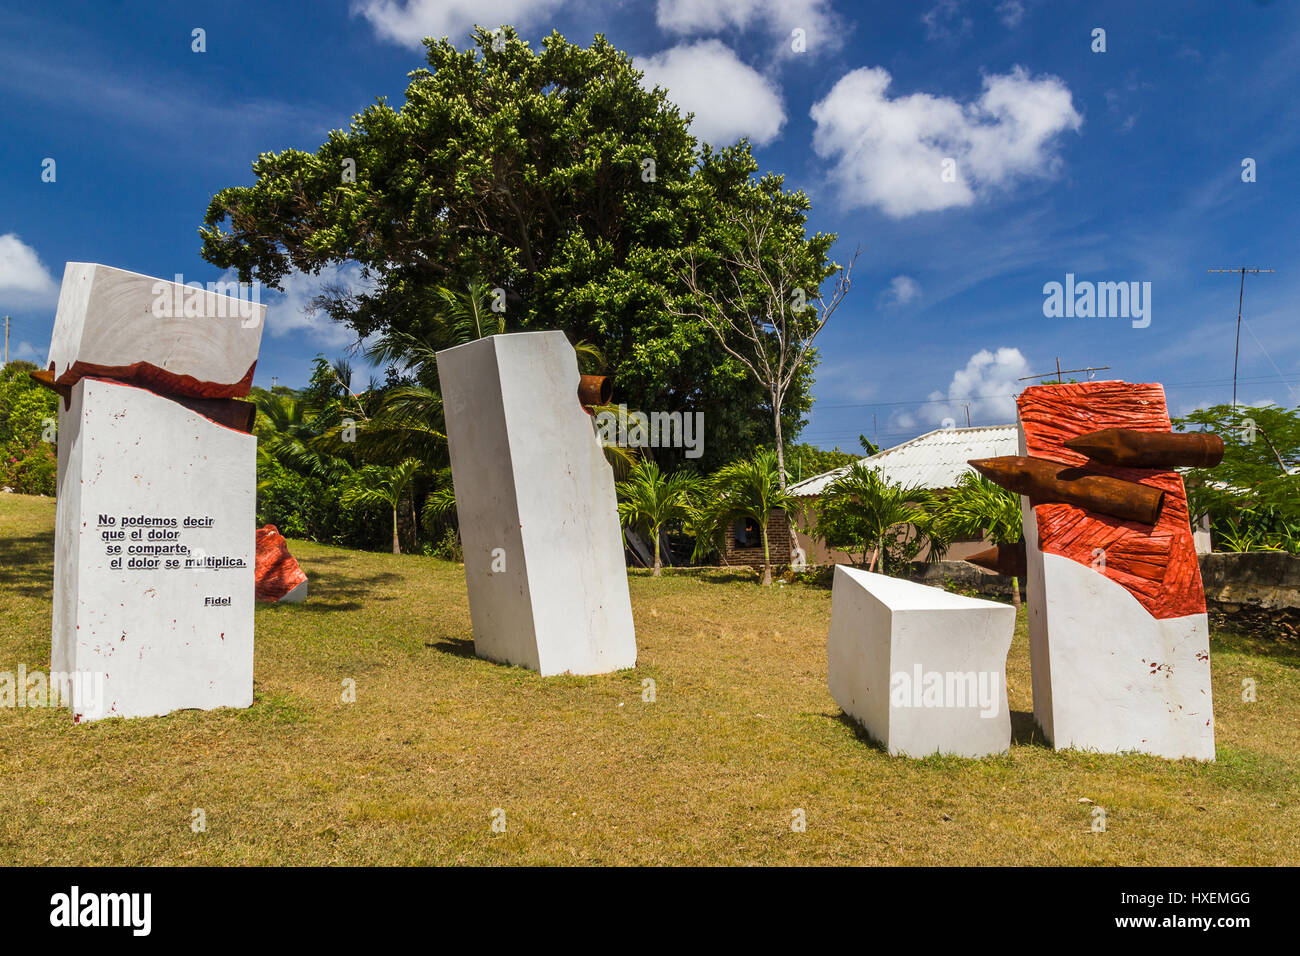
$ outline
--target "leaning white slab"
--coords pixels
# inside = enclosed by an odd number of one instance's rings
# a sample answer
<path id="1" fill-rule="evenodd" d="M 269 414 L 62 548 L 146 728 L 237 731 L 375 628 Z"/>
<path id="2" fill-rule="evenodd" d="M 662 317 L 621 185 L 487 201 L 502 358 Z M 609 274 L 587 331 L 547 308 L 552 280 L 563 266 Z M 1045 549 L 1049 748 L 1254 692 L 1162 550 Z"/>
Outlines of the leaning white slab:
<path id="1" fill-rule="evenodd" d="M 591 420 L 578 401 L 579 373 L 574 351 L 561 331 L 495 335 L 440 352 L 437 357 L 462 542 L 476 654 L 481 657 L 531 668 L 545 675 L 602 673 L 635 666 L 636 646 L 613 478 Z"/>
<path id="2" fill-rule="evenodd" d="M 1098 570 L 1062 556 L 1040 551 L 1035 509 L 1021 497 L 1027 565 L 1027 607 L 1035 720 L 1054 749 L 1078 749 L 1112 753 L 1139 752 L 1170 758 L 1215 759 L 1213 707 L 1210 671 L 1208 618 L 1204 613 L 1157 620 L 1128 590 Z"/>
<path id="3" fill-rule="evenodd" d="M 254 436 L 225 427 L 147 389 L 84 377 L 72 388 L 69 408 L 59 408 L 52 672 L 96 676 L 87 686 L 103 685 L 102 699 L 73 701 L 76 720 L 157 715 L 183 708 L 247 707 L 252 703 L 256 453 Z"/>
<path id="4" fill-rule="evenodd" d="M 1005 677 L 1006 658 L 1013 636 L 1015 612 L 1011 606 L 962 596 L 929 586 L 838 565 L 834 573 L 828 652 L 828 685 L 835 701 L 892 755 L 926 756 L 936 753 L 976 758 L 1009 750 L 1011 732 Z"/>
<path id="5" fill-rule="evenodd" d="M 261 303 L 98 264 L 69 262 L 65 267 L 48 359 L 57 382 L 71 386 L 84 374 L 100 375 L 147 384 L 169 393 L 207 397 L 237 397 L 248 394 L 264 325 L 265 306 Z"/>

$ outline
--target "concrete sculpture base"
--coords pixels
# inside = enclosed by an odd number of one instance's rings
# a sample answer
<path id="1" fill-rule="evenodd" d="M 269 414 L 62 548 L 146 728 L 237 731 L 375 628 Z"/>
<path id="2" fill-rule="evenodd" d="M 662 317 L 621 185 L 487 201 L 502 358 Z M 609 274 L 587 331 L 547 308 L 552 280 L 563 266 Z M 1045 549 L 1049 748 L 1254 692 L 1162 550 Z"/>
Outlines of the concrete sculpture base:
<path id="1" fill-rule="evenodd" d="M 831 623 L 828 644 L 828 683 L 833 699 L 892 755 L 926 756 L 936 753 L 973 758 L 1008 751 L 1011 731 L 1004 671 L 1014 629 L 1015 611 L 1011 606 L 957 595 L 944 590 L 838 565 L 834 573 Z"/>
<path id="2" fill-rule="evenodd" d="M 1072 451 L 1063 442 L 1099 429 L 1122 427 L 1167 434 L 1170 427 L 1161 386 L 1113 381 L 1029 387 L 1020 395 L 1021 453 L 1114 474 L 1165 491 L 1164 507 L 1155 526 L 1112 518 L 1069 505 L 1021 499 L 1026 553 L 1028 619 L 1035 719 L 1054 747 L 1211 760 L 1215 757 L 1208 618 L 1182 478 L 1173 469 L 1107 467 Z"/>
<path id="3" fill-rule="evenodd" d="M 1210 678 L 1208 618 L 1204 613 L 1161 619 L 1151 616 L 1128 591 L 1100 571 L 1055 554 L 1045 554 L 1032 544 L 1028 550 L 1029 620 L 1036 720 L 1055 749 L 1074 748 L 1114 753 L 1136 751 L 1172 758 L 1215 759 Z"/>
<path id="4" fill-rule="evenodd" d="M 253 696 L 255 437 L 224 426 L 146 389 L 83 376 L 71 390 L 70 407 L 59 411 L 52 672 L 102 676 L 101 704 L 92 710 L 73 700 L 76 720 L 157 715 L 182 708 L 249 707 Z"/>
<path id="5" fill-rule="evenodd" d="M 579 375 L 575 352 L 561 331 L 495 335 L 441 352 L 437 356 L 465 564 L 476 654 L 484 658 L 528 667 L 544 674 L 596 674 L 635 666 L 636 648 L 612 471 L 577 394 Z"/>

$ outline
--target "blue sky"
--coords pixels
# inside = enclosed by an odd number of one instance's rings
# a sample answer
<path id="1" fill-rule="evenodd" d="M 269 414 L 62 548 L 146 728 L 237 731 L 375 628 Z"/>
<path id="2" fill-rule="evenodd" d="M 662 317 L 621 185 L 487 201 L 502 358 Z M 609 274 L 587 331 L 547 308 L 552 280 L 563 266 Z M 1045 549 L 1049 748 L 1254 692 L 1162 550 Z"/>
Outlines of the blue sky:
<path id="1" fill-rule="evenodd" d="M 1246 265 L 1278 270 L 1247 279 L 1239 399 L 1300 405 L 1300 229 L 1300 2 L 1072 2 L 1040 0 L 937 0 L 852 4 L 819 0 L 669 0 L 611 3 L 547 0 L 147 3 L 6 4 L 0 23 L 0 312 L 12 315 L 11 357 L 44 360 L 64 261 L 95 261 L 147 274 L 206 281 L 219 277 L 199 256 L 198 226 L 214 191 L 251 181 L 250 163 L 260 151 L 315 147 L 378 95 L 400 104 L 408 71 L 424 65 L 417 39 L 427 31 L 466 42 L 473 23 L 514 23 L 534 43 L 553 28 L 584 44 L 598 31 L 631 53 L 683 108 L 697 112 L 695 133 L 719 145 L 749 134 L 761 164 L 812 196 L 812 228 L 838 234 L 841 261 L 861 248 L 851 294 L 823 333 L 814 412 L 803 438 L 824 447 L 855 448 L 859 432 L 890 445 L 938 426 L 1011 422 L 1016 378 L 1052 367 L 1111 366 L 1099 376 L 1165 383 L 1173 413 L 1230 400 L 1238 279 L 1205 270 Z M 256 382 L 302 385 L 314 354 L 343 355 L 347 331 L 300 312 L 318 280 L 303 276 L 282 296 L 273 294 Z M 1043 286 L 1069 273 L 1081 281 L 1150 283 L 1150 324 L 1139 329 L 1127 318 L 1045 318 Z M 206 31 L 206 53 L 190 50 L 195 27 Z M 46 158 L 55 159 L 55 182 L 41 181 Z M 1243 160 L 1254 159 L 1255 182 L 1243 182 Z M 1105 31 L 1105 52 L 1093 52 L 1098 28 Z"/>

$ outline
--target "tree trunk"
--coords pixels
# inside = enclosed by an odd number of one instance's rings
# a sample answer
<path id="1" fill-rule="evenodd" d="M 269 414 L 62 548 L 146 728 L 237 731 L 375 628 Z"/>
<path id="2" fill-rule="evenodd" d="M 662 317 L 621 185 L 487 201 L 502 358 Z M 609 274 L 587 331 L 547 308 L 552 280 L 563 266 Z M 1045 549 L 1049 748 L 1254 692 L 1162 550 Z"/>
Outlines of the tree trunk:
<path id="1" fill-rule="evenodd" d="M 653 577 L 661 577 L 661 563 L 659 533 L 659 529 L 655 527 L 652 531 L 654 540 L 653 543 L 654 550 L 653 573 Z"/>
<path id="2" fill-rule="evenodd" d="M 787 489 L 784 461 L 784 453 L 781 414 L 781 405 L 774 390 L 771 393 L 774 421 L 774 430 L 780 487 L 783 492 Z"/>
<path id="3" fill-rule="evenodd" d="M 398 532 L 398 510 L 395 502 L 392 509 L 393 519 L 393 530 L 392 553 L 396 555 L 400 554 L 400 548 Z"/>
<path id="4" fill-rule="evenodd" d="M 1012 606 L 1018 610 L 1021 606 L 1020 587 L 1018 577 L 1014 576 L 1011 578 L 1012 586 Z"/>
<path id="5" fill-rule="evenodd" d="M 417 550 L 419 538 L 419 523 L 416 510 L 415 503 L 414 489 L 412 487 L 410 499 L 410 510 L 412 521 L 412 551 Z"/>
<path id="6" fill-rule="evenodd" d="M 763 523 L 761 526 L 761 531 L 764 550 L 764 572 L 761 584 L 765 586 L 770 586 L 772 582 L 769 542 L 767 524 Z"/>

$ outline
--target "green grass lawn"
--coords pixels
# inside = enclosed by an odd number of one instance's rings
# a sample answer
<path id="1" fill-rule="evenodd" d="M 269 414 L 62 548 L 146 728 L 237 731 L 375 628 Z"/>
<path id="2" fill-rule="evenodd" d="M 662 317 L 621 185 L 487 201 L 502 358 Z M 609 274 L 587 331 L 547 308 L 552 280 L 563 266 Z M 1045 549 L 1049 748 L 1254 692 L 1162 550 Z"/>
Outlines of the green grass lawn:
<path id="1" fill-rule="evenodd" d="M 257 608 L 255 704 L 251 708 L 73 725 L 68 711 L 0 708 L 0 864 L 906 864 L 1296 864 L 1300 859 L 1300 658 L 1294 646 L 1216 632 L 1213 655 L 1218 762 L 1211 764 L 1049 750 L 1034 733 L 1024 618 L 1019 623 L 1008 666 L 1014 742 L 1009 756 L 979 760 L 889 758 L 849 724 L 825 688 L 829 591 L 800 584 L 765 589 L 732 572 L 631 577 L 640 664 L 635 670 L 606 676 L 549 678 L 474 658 L 463 570 L 455 563 L 290 542 L 312 583 L 306 605 Z M 49 669 L 53 500 L 0 494 L 0 671 Z M 1106 809 L 1106 832 L 1091 832 L 1092 806 Z M 1241 701 L 1244 678 L 1258 682 L 1258 702 Z M 205 811 L 207 832 L 191 832 L 193 810 Z M 642 702 L 643 679 L 654 679 L 657 700 Z M 356 681 L 356 703 L 340 699 L 347 678 Z M 790 827 L 796 808 L 806 813 L 806 832 Z M 491 829 L 496 808 L 505 810 L 505 833 Z"/>

